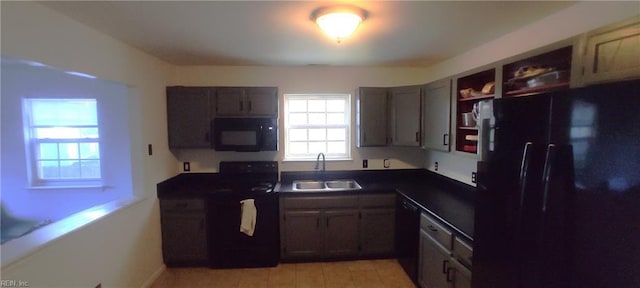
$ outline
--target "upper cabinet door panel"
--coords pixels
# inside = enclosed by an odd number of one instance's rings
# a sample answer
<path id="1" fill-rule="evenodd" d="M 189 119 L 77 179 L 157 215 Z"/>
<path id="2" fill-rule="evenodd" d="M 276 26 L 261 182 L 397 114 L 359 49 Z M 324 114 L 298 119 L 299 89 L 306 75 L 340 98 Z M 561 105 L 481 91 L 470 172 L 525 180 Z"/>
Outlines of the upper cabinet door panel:
<path id="1" fill-rule="evenodd" d="M 386 146 L 388 142 L 387 133 L 387 88 L 365 87 L 361 87 L 359 91 L 357 103 L 357 109 L 358 147 L 377 146 Z"/>
<path id="2" fill-rule="evenodd" d="M 423 147 L 427 149 L 433 149 L 448 152 L 450 149 L 450 125 L 451 91 L 451 79 L 447 79 L 431 83 L 425 86 L 423 100 Z"/>
<path id="3" fill-rule="evenodd" d="M 621 80 L 627 78 L 640 78 L 640 16 L 605 30 L 600 30 L 590 33 L 586 37 L 586 54 L 584 60 L 584 70 L 585 83 L 594 83 L 615 80 Z"/>
<path id="4" fill-rule="evenodd" d="M 210 95 L 211 88 L 201 87 L 167 87 L 167 101 L 169 148 L 210 148 L 210 121 L 212 116 Z"/>
<path id="5" fill-rule="evenodd" d="M 243 88 L 223 87 L 225 88 L 218 88 L 216 94 L 216 116 L 238 116 L 244 114 L 245 109 L 247 109 L 243 101 L 245 92 L 245 89 Z"/>
<path id="6" fill-rule="evenodd" d="M 255 116 L 266 116 L 277 117 L 278 113 L 278 96 L 276 87 L 252 87 L 246 89 L 246 102 L 245 100 L 247 114 Z"/>
<path id="7" fill-rule="evenodd" d="M 420 103 L 421 99 L 421 86 L 411 86 L 407 87 L 391 88 L 390 92 L 391 98 L 391 125 L 392 145 L 397 146 L 420 146 L 420 121 L 421 107 Z"/>

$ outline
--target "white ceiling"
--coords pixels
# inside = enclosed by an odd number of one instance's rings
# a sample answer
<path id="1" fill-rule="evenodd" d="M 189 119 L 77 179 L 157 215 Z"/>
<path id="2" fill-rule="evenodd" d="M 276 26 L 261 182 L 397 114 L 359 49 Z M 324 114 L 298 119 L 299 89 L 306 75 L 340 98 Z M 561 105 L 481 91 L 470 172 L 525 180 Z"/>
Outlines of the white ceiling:
<path id="1" fill-rule="evenodd" d="M 369 14 L 355 35 L 339 44 L 325 36 L 309 17 L 313 10 L 337 2 L 293 1 L 169 1 L 88 1 L 84 2 L 64 1 L 46 1 L 41 3 L 59 12 L 168 62 L 177 65 L 268 65 L 273 66 L 308 65 L 383 66 L 426 66 L 452 57 L 567 7 L 576 2 L 541 1 L 469 1 L 352 1 L 348 2 L 366 10 Z"/>

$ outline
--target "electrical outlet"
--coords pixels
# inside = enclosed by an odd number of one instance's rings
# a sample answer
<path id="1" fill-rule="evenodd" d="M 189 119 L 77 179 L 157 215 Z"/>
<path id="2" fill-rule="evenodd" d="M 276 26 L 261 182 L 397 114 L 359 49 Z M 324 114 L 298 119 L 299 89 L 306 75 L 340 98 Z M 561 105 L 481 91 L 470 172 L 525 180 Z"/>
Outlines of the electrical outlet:
<path id="1" fill-rule="evenodd" d="M 438 171 L 438 164 L 437 160 L 434 164 L 434 170 L 437 171 Z"/>
<path id="2" fill-rule="evenodd" d="M 368 168 L 368 160 L 366 159 L 365 158 L 362 162 L 362 168 Z"/>
<path id="3" fill-rule="evenodd" d="M 183 162 L 183 170 L 186 172 L 190 171 L 190 162 Z"/>
<path id="4" fill-rule="evenodd" d="M 152 144 L 148 144 L 148 154 L 150 157 L 153 153 L 152 146 Z"/>
<path id="5" fill-rule="evenodd" d="M 477 174 L 476 172 L 472 172 L 472 178 L 471 176 L 472 182 L 473 183 L 477 183 Z"/>
<path id="6" fill-rule="evenodd" d="M 385 159 L 384 158 L 383 163 L 384 168 L 390 168 L 390 161 L 389 159 Z"/>

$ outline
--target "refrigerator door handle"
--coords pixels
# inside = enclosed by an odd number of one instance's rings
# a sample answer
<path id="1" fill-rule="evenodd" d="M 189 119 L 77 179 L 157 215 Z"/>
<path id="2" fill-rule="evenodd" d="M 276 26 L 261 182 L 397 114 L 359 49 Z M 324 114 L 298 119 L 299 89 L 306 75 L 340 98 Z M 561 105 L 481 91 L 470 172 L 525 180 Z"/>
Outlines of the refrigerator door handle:
<path id="1" fill-rule="evenodd" d="M 533 142 L 527 142 L 524 147 L 524 149 L 521 163 L 519 185 L 520 185 L 519 205 L 521 211 L 524 204 L 524 198 L 528 173 L 529 171 L 529 165 L 531 161 Z"/>
<path id="2" fill-rule="evenodd" d="M 544 168 L 543 173 L 543 191 L 541 209 L 543 216 L 547 209 L 548 193 L 550 184 L 550 180 L 554 163 L 556 159 L 556 144 L 548 144 Z"/>

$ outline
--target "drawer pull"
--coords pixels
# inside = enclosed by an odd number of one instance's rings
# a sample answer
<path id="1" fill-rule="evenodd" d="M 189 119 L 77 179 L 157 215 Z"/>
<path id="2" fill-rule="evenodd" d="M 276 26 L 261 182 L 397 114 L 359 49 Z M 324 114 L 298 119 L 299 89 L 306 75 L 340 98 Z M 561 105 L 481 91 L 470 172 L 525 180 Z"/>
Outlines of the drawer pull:
<path id="1" fill-rule="evenodd" d="M 449 272 L 447 272 L 449 268 L 448 267 L 448 260 L 444 260 L 442 266 L 442 272 L 443 274 L 447 274 Z"/>
<path id="2" fill-rule="evenodd" d="M 438 232 L 438 228 L 437 230 L 434 226 L 430 225 L 429 224 L 428 229 L 433 232 Z"/>

